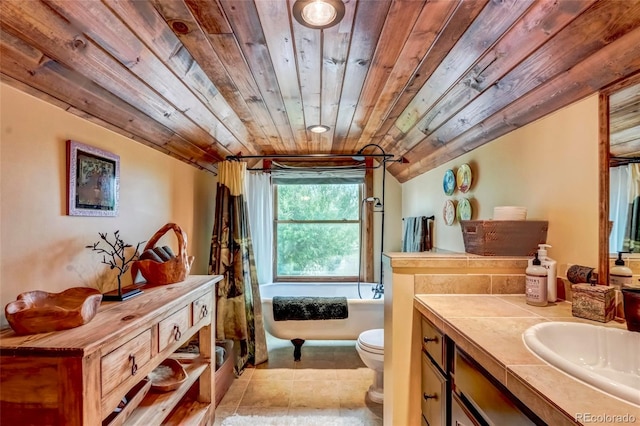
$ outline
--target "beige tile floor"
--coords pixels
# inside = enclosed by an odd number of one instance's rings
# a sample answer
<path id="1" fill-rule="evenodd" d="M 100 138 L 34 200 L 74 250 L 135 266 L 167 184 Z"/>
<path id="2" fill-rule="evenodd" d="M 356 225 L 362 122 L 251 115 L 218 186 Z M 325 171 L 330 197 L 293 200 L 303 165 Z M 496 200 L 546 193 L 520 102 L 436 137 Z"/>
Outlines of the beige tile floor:
<path id="1" fill-rule="evenodd" d="M 220 425 L 226 417 L 234 415 L 285 416 L 350 416 L 360 418 L 366 426 L 382 426 L 382 405 L 371 402 L 365 394 L 373 379 L 373 372 L 364 365 L 355 349 L 355 341 L 308 341 L 303 345 L 301 361 L 293 362 L 293 346 L 290 341 L 277 339 L 268 334 L 269 361 L 254 368 L 247 368 L 240 377 L 236 378 L 216 410 L 215 425 Z"/>

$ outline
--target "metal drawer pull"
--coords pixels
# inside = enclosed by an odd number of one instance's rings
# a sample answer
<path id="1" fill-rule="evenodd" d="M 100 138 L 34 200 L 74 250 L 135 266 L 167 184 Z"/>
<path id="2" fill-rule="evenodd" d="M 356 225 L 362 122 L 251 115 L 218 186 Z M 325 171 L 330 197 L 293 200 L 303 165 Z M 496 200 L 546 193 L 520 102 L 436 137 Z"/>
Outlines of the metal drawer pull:
<path id="1" fill-rule="evenodd" d="M 131 369 L 131 375 L 135 375 L 137 373 L 138 367 L 138 366 L 135 360 L 135 355 L 131 354 L 130 356 L 129 354 L 129 362 L 130 360 L 132 364 Z"/>
<path id="2" fill-rule="evenodd" d="M 425 400 L 432 399 L 436 399 L 437 401 L 437 394 L 434 393 L 434 394 L 429 395 L 425 393 L 423 393 L 423 397 Z"/>
<path id="3" fill-rule="evenodd" d="M 201 311 L 200 317 L 201 319 L 206 317 L 208 314 L 208 310 L 207 305 L 203 305 Z"/>
<path id="4" fill-rule="evenodd" d="M 425 337 L 423 339 L 424 343 L 434 342 L 437 343 L 438 341 L 438 337 L 429 338 Z"/>
<path id="5" fill-rule="evenodd" d="M 174 325 L 174 337 L 176 341 L 180 340 L 182 334 L 181 333 L 179 325 Z"/>

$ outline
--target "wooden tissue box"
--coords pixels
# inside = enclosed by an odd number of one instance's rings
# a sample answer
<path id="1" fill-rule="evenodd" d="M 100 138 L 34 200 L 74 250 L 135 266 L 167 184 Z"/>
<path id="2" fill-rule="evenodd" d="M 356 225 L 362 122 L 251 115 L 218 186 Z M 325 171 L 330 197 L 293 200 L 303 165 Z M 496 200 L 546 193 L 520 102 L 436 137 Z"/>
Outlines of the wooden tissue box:
<path id="1" fill-rule="evenodd" d="M 607 322 L 614 319 L 616 311 L 615 300 L 615 289 L 611 286 L 584 284 L 576 284 L 572 285 L 572 315 L 578 317 L 601 322 Z"/>

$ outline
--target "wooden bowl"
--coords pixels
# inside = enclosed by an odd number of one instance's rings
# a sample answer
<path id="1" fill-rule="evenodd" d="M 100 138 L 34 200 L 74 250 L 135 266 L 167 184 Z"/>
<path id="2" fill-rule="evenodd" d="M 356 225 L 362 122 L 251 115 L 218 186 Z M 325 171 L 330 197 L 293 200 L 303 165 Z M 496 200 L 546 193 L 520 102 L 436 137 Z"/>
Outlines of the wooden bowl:
<path id="1" fill-rule="evenodd" d="M 148 377 L 151 381 L 151 389 L 160 392 L 167 392 L 177 389 L 187 378 L 187 373 L 181 364 L 176 360 L 171 358 L 167 358 L 157 367 L 150 373 L 149 372 Z"/>
<path id="2" fill-rule="evenodd" d="M 12 329 L 18 334 L 33 334 L 68 329 L 80 326 L 91 321 L 96 314 L 103 295 L 96 289 L 84 287 L 72 287 L 60 293 L 50 293 L 38 290 L 19 294 L 16 301 L 8 303 L 5 307 L 5 315 Z"/>

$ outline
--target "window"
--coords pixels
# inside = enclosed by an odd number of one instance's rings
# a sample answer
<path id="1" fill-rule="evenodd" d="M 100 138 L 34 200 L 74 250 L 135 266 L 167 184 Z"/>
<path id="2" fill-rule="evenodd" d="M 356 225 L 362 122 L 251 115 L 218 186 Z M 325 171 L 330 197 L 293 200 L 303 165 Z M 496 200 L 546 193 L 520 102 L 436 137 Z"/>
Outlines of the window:
<path id="1" fill-rule="evenodd" d="M 351 280 L 358 276 L 360 245 L 360 203 L 363 185 L 359 183 L 315 183 L 303 184 L 274 184 L 275 192 L 275 241 L 275 280 L 285 280 L 289 278 L 322 278 Z"/>

